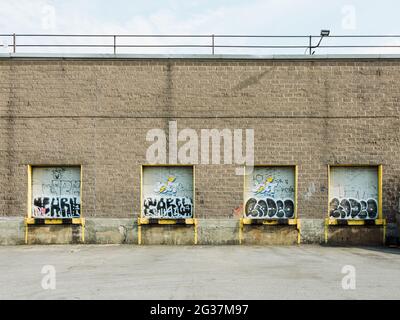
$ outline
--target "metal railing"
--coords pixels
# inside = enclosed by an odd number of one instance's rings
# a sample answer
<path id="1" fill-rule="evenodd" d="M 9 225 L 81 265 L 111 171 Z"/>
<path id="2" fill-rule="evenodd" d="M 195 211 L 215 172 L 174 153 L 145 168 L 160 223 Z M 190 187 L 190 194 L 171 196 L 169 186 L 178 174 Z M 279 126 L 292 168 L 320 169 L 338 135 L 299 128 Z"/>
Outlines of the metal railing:
<path id="1" fill-rule="evenodd" d="M 32 48 L 43 50 L 42 52 L 46 51 L 46 48 L 87 48 L 110 49 L 113 54 L 117 54 L 121 49 L 146 48 L 183 48 L 206 49 L 212 55 L 216 54 L 216 49 L 273 49 L 271 50 L 283 49 L 289 51 L 296 49 L 302 50 L 304 54 L 314 54 L 315 49 L 319 48 L 328 50 L 335 49 L 352 49 L 356 48 L 361 49 L 382 48 L 400 48 L 400 35 L 331 35 L 323 38 L 319 35 L 290 35 L 286 36 L 272 35 L 218 35 L 214 34 L 208 35 L 147 35 L 131 34 L 120 35 L 98 34 L 17 34 L 0 34 L 0 40 L 3 44 L 3 48 L 10 48 L 13 53 L 21 52 L 23 48 L 27 49 Z M 180 43 L 166 43 L 165 40 L 179 39 Z M 147 43 L 151 39 L 159 39 L 160 43 Z M 254 40 L 261 40 L 265 42 L 258 44 L 250 43 Z M 194 40 L 202 40 L 202 43 L 190 43 Z M 138 43 L 132 43 L 132 40 L 136 41 L 141 40 L 146 42 Z M 387 39 L 391 39 L 389 43 L 381 43 Z M 321 44 L 322 39 L 322 43 L 331 41 L 331 44 Z M 238 42 L 232 44 L 232 39 Z M 64 42 L 66 38 L 70 42 Z M 227 39 L 230 43 L 224 43 Z M 347 40 L 352 40 L 348 44 Z M 360 40 L 368 42 L 362 43 Z M 86 42 L 81 43 L 82 39 Z"/>

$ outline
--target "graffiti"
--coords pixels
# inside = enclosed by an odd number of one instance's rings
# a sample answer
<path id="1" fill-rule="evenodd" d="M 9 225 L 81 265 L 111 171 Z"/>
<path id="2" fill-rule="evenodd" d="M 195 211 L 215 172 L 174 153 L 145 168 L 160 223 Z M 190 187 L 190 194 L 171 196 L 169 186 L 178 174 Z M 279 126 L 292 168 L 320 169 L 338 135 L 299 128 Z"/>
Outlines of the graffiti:
<path id="1" fill-rule="evenodd" d="M 192 199 L 183 197 L 169 197 L 153 198 L 149 197 L 144 200 L 143 209 L 143 216 L 150 218 L 190 218 L 193 216 L 192 211 L 193 206 Z"/>
<path id="2" fill-rule="evenodd" d="M 45 197 L 41 197 L 33 199 L 33 218 L 76 218 L 80 217 L 80 205 L 76 197 L 72 198 L 63 198 L 57 197 L 53 198 Z"/>
<path id="3" fill-rule="evenodd" d="M 246 217 L 251 218 L 294 218 L 294 203 L 292 199 L 277 200 L 270 197 L 263 199 L 250 198 L 246 203 L 245 209 L 245 213 Z"/>
<path id="4" fill-rule="evenodd" d="M 80 174 L 80 167 L 39 167 L 37 168 L 33 168 L 32 177 L 32 217 L 37 218 L 76 218 L 80 217 L 80 191 L 81 187 Z"/>
<path id="5" fill-rule="evenodd" d="M 240 205 L 232 210 L 232 215 L 235 217 L 241 217 L 243 214 L 243 204 L 240 204 Z"/>
<path id="6" fill-rule="evenodd" d="M 176 195 L 178 191 L 183 189 L 183 187 L 181 183 L 176 182 L 176 177 L 171 175 L 170 177 L 169 175 L 165 182 L 158 182 L 157 186 L 154 190 L 155 193 L 158 194 L 173 196 L 177 196 Z"/>
<path id="7" fill-rule="evenodd" d="M 274 196 L 274 190 L 277 184 L 278 183 L 274 182 L 274 178 L 273 177 L 269 177 L 264 180 L 264 182 L 262 179 L 260 183 L 258 183 L 258 178 L 255 182 L 255 186 L 252 190 L 253 194 L 262 196 L 263 195 L 268 195 L 272 197 Z"/>
<path id="8" fill-rule="evenodd" d="M 359 200 L 351 198 L 345 198 L 341 199 L 337 198 L 333 198 L 330 202 L 330 217 L 334 218 L 343 219 L 373 219 L 377 218 L 378 212 L 378 208 L 377 201 L 371 198 L 367 200 Z"/>
<path id="9" fill-rule="evenodd" d="M 245 203 L 244 214 L 246 218 L 281 219 L 285 219 L 294 218 L 295 210 L 294 202 L 295 190 L 295 174 L 294 167 L 256 167 L 252 175 L 246 176 Z"/>
<path id="10" fill-rule="evenodd" d="M 42 194 L 61 195 L 70 195 L 79 196 L 80 194 L 80 181 L 78 180 L 52 180 L 51 183 L 43 183 L 42 186 Z"/>
<path id="11" fill-rule="evenodd" d="M 50 171 L 52 172 L 53 179 L 58 180 L 62 179 L 63 176 L 65 171 L 66 171 L 65 168 L 54 168 Z"/>
<path id="12" fill-rule="evenodd" d="M 378 170 L 376 166 L 370 167 L 332 167 L 330 170 L 330 193 L 329 214 L 330 218 L 341 219 L 376 219 L 378 215 L 378 184 Z"/>
<path id="13" fill-rule="evenodd" d="M 266 196 L 274 198 L 276 193 L 280 192 L 281 193 L 294 193 L 294 188 L 289 183 L 288 179 L 284 179 L 279 177 L 274 177 L 270 175 L 265 177 L 261 174 L 257 174 L 253 179 L 254 186 L 251 190 L 254 196 Z"/>
<path id="14" fill-rule="evenodd" d="M 194 209 L 193 206 L 193 167 L 163 167 L 144 167 L 143 174 L 142 216 L 147 218 L 170 219 L 179 219 L 192 218 Z"/>

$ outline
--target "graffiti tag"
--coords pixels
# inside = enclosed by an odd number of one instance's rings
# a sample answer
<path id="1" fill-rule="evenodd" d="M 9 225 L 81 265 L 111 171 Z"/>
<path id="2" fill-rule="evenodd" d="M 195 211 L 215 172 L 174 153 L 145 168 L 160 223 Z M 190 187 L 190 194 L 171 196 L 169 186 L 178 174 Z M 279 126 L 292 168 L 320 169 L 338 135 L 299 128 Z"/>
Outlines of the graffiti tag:
<path id="1" fill-rule="evenodd" d="M 245 209 L 245 213 L 246 217 L 253 218 L 294 218 L 294 204 L 293 200 L 289 199 L 282 199 L 282 200 L 270 198 L 260 199 L 250 198 L 246 203 Z"/>
<path id="2" fill-rule="evenodd" d="M 47 197 L 41 197 L 33 199 L 33 218 L 76 218 L 80 217 L 80 205 L 79 201 L 77 197 L 70 198 L 60 197 L 55 197 L 51 198 Z"/>
<path id="3" fill-rule="evenodd" d="M 143 216 L 151 218 L 192 218 L 193 214 L 192 212 L 193 206 L 192 199 L 184 197 L 172 197 L 150 198 L 151 197 L 144 199 L 143 212 Z"/>
<path id="4" fill-rule="evenodd" d="M 333 198 L 330 202 L 330 217 L 340 219 L 373 219 L 377 218 L 378 212 L 378 207 L 376 199 L 361 200 L 350 198 L 345 198 L 341 199 L 337 198 Z"/>

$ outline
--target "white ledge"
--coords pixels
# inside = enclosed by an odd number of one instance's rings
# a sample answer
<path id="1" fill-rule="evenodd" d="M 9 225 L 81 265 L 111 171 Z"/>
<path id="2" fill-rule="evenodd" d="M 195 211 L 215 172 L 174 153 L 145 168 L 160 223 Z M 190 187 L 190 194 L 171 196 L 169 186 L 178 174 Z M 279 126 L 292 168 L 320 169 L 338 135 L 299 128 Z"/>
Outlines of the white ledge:
<path id="1" fill-rule="evenodd" d="M 203 60 L 323 60 L 358 59 L 366 59 L 370 60 L 383 59 L 400 59 L 400 54 L 322 54 L 310 55 L 306 54 L 302 55 L 247 55 L 225 54 L 152 54 L 75 54 L 31 53 L 0 53 L 0 59 L 57 59 L 79 59 L 118 60 L 135 59 L 139 60 L 148 59 L 180 59 Z"/>

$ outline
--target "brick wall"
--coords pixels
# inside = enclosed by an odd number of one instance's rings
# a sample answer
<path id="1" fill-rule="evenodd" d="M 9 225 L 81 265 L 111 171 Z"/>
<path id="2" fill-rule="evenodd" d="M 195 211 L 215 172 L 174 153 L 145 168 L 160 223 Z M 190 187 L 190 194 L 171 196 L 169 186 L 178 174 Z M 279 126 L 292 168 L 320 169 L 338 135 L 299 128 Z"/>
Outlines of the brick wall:
<path id="1" fill-rule="evenodd" d="M 327 164 L 383 164 L 383 213 L 393 223 L 398 207 L 400 183 L 399 136 L 400 60 L 380 59 L 330 59 L 314 61 L 298 60 L 257 60 L 145 59 L 135 60 L 9 59 L 0 59 L 0 216 L 25 216 L 27 203 L 27 164 L 83 164 L 83 180 L 82 207 L 84 216 L 126 218 L 137 214 L 140 209 L 140 165 L 145 163 L 146 148 L 151 144 L 145 141 L 147 130 L 154 128 L 168 128 L 168 121 L 177 120 L 179 129 L 218 129 L 255 128 L 255 163 L 260 164 L 299 164 L 298 191 L 298 213 L 300 218 L 325 219 L 327 212 Z M 196 170 L 196 213 L 199 218 L 231 218 L 242 201 L 243 177 L 236 176 L 234 165 L 197 165 Z"/>

